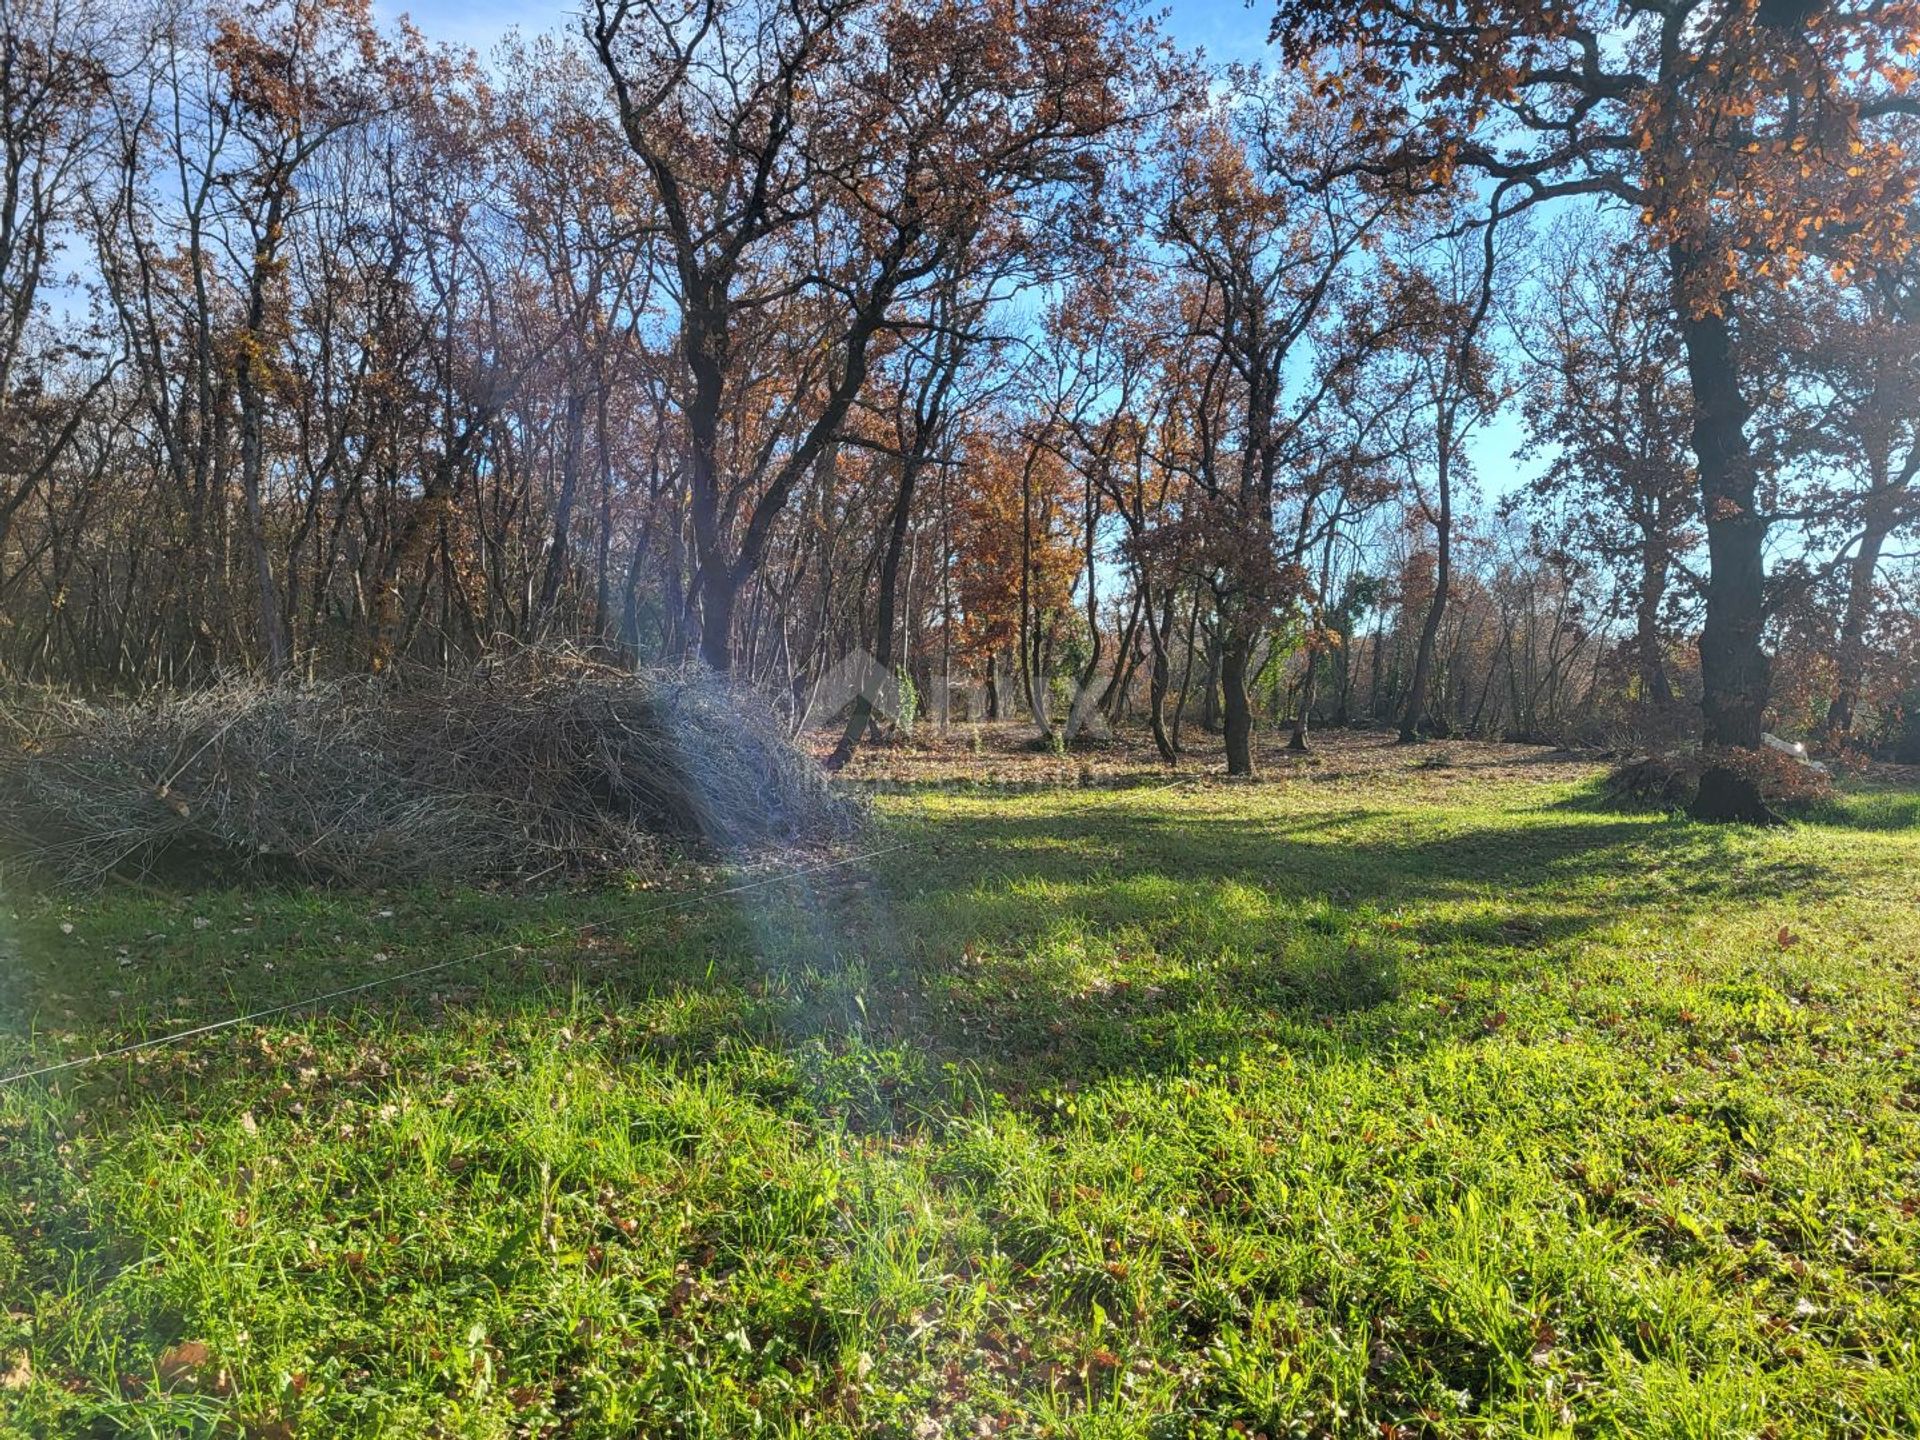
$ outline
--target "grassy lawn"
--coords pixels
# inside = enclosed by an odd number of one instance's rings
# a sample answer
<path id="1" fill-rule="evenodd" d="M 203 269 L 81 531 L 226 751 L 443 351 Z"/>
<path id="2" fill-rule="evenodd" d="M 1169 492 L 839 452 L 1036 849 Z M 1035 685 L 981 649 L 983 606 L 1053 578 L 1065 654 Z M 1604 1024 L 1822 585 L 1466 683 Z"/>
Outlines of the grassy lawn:
<path id="1" fill-rule="evenodd" d="M 1745 833 L 1602 809 L 1575 768 L 1431 746 L 1426 756 L 1346 766 L 1339 751 L 1254 786 L 1088 774 L 1088 785 L 911 781 L 880 787 L 873 860 L 689 904 L 688 896 L 766 877 L 691 872 L 657 888 L 546 896 L 122 891 L 83 902 L 15 894 L 0 912 L 0 1070 L 7 1071 L 512 942 L 517 948 L 328 1005 L 0 1091 L 0 1434 L 509 1436 L 1856 1435 L 1920 1434 L 1920 795 L 1855 795 L 1817 824 Z"/>

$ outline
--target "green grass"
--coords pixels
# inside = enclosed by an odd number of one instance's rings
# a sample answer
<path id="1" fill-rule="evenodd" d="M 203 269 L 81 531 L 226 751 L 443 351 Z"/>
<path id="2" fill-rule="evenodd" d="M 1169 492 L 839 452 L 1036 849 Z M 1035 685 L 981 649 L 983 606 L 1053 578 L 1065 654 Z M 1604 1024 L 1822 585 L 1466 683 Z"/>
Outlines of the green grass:
<path id="1" fill-rule="evenodd" d="M 481 1436 L 1876 1435 L 1920 1434 L 1920 1024 L 1920 835 L 1913 796 L 1866 795 L 1777 833 L 1729 831 L 1604 810 L 1577 788 L 1452 769 L 1354 781 L 1148 789 L 903 789 L 880 798 L 881 838 L 912 843 L 865 866 L 674 909 L 666 892 L 493 896 L 117 893 L 82 904 L 15 896 L 0 966 L 0 1070 L 209 1019 L 508 941 L 523 948 L 400 986 L 0 1093 L 0 1432 L 27 1435 Z"/>

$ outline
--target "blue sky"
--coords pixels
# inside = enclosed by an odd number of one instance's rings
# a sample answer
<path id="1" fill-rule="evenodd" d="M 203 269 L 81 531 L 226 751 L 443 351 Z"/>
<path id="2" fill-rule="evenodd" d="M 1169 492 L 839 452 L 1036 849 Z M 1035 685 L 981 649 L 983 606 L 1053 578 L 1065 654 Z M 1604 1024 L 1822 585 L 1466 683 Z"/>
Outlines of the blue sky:
<path id="1" fill-rule="evenodd" d="M 468 44 L 484 51 L 509 28 L 518 27 L 533 33 L 571 22 L 581 12 L 576 4 L 542 3 L 538 0 L 398 0 L 376 0 L 376 12 L 386 20 L 407 12 L 430 37 Z M 1272 6 L 1264 2 L 1250 7 L 1237 0 L 1183 0 L 1168 7 L 1168 29 L 1184 46 L 1203 47 L 1215 61 L 1256 59 L 1263 51 Z"/>
<path id="2" fill-rule="evenodd" d="M 544 3 L 540 0 L 375 0 L 375 13 L 387 21 L 407 13 L 428 38 L 468 45 L 484 54 L 511 28 L 536 33 L 572 25 L 582 11 L 578 3 Z M 1257 61 L 1266 54 L 1268 29 L 1272 13 L 1272 0 L 1177 0 L 1164 8 L 1165 28 L 1182 47 L 1203 49 L 1211 62 Z M 1508 493 L 1527 476 L 1511 457 L 1522 437 L 1517 418 L 1510 411 L 1498 417 L 1470 445 L 1474 468 L 1483 492 L 1494 498 Z"/>

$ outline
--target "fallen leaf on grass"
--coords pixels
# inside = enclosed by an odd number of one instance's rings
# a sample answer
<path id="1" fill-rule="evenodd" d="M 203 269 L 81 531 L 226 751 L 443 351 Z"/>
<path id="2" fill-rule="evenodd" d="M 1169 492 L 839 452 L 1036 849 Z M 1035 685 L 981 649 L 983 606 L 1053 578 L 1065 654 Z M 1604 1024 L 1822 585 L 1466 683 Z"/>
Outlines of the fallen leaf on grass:
<path id="1" fill-rule="evenodd" d="M 211 1360 L 211 1351 L 205 1343 L 197 1341 L 186 1341 L 168 1349 L 159 1356 L 156 1367 L 159 1380 L 163 1388 L 171 1389 L 195 1379 L 197 1371 Z"/>
<path id="2" fill-rule="evenodd" d="M 14 1359 L 5 1363 L 5 1368 L 0 1368 L 0 1389 L 9 1390 L 22 1390 L 32 1383 L 33 1375 L 30 1360 L 27 1354 L 23 1353 Z"/>

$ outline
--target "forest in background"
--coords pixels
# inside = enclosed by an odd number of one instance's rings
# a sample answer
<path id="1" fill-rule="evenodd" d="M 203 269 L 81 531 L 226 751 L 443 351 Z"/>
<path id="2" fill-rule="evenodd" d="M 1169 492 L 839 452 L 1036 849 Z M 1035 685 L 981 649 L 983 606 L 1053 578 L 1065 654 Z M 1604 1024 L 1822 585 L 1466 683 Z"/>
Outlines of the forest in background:
<path id="1" fill-rule="evenodd" d="M 1049 743 L 1102 723 L 1146 725 L 1170 762 L 1197 726 L 1224 733 L 1229 771 L 1248 771 L 1255 726 L 1376 723 L 1419 734 L 1754 748 L 1764 728 L 1845 750 L 1920 761 L 1919 304 L 1911 141 L 1920 14 L 1912 4 L 1680 0 L 1635 5 L 1283 0 L 1269 66 L 1207 68 L 1126 0 L 608 0 L 483 59 L 374 18 L 364 0 L 15 0 L 0 20 L 0 673 L 91 693 L 467 665 L 500 649 L 565 642 L 633 666 L 699 659 L 773 695 L 793 728 L 834 723 L 842 761 L 877 725 L 865 698 L 834 711 L 834 676 L 852 654 L 894 675 L 923 716 L 1029 719 Z M 1520 417 L 1530 482 L 1475 472 L 1476 439 L 1503 413 Z"/>

